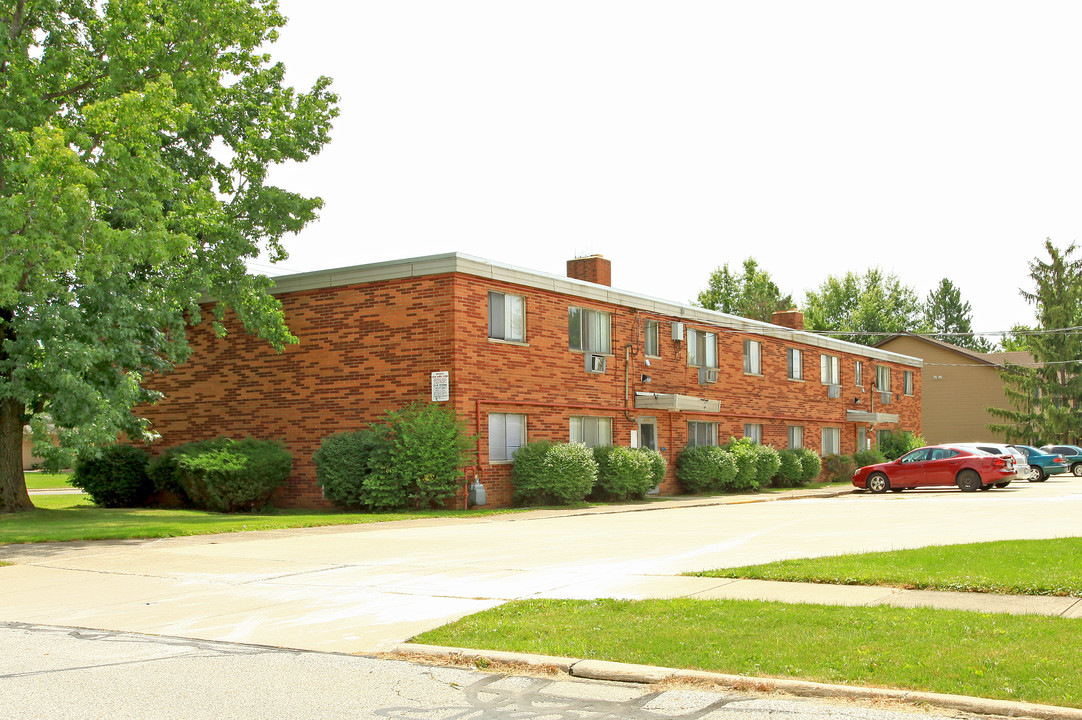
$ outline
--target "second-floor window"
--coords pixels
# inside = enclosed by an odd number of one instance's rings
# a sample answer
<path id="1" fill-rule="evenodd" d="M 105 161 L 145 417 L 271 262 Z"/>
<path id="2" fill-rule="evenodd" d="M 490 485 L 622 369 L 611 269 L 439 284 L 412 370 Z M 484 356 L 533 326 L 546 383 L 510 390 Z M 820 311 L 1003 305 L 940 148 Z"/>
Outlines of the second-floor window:
<path id="1" fill-rule="evenodd" d="M 787 377 L 790 379 L 799 380 L 803 380 L 803 355 L 802 350 L 795 348 L 789 348 L 787 351 Z"/>
<path id="2" fill-rule="evenodd" d="M 891 390 L 891 378 L 890 367 L 881 365 L 876 367 L 876 381 L 877 389 L 883 393 L 889 393 Z"/>
<path id="3" fill-rule="evenodd" d="M 488 338 L 521 342 L 525 341 L 524 332 L 525 324 L 524 297 L 491 291 L 488 295 Z"/>
<path id="4" fill-rule="evenodd" d="M 596 310 L 574 307 L 569 307 L 569 347 L 575 350 L 603 354 L 611 354 L 611 317 L 609 313 Z"/>
<path id="5" fill-rule="evenodd" d="M 655 357 L 659 356 L 659 323 L 655 320 L 647 320 L 644 324 L 644 349 L 645 355 Z"/>
<path id="6" fill-rule="evenodd" d="M 717 368 L 717 345 L 715 333 L 692 329 L 687 330 L 688 365 L 709 368 Z"/>
<path id="7" fill-rule="evenodd" d="M 863 386 L 863 362 L 858 360 L 859 361 L 855 361 L 855 386 Z"/>
<path id="8" fill-rule="evenodd" d="M 743 341 L 744 355 L 744 371 L 746 374 L 761 375 L 761 343 L 758 341 L 746 339 Z"/>
<path id="9" fill-rule="evenodd" d="M 903 371 L 903 391 L 905 395 L 910 396 L 914 395 L 914 376 L 912 371 Z"/>
<path id="10" fill-rule="evenodd" d="M 821 383 L 831 385 L 840 385 L 839 379 L 840 375 L 839 358 L 836 356 L 821 354 Z"/>

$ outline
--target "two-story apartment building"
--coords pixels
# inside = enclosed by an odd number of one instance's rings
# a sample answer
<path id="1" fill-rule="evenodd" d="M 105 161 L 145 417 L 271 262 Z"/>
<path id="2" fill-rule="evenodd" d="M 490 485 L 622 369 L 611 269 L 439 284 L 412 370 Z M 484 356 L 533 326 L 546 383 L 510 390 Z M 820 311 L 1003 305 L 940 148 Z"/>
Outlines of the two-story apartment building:
<path id="1" fill-rule="evenodd" d="M 681 492 L 674 472 L 677 455 L 689 444 L 720 443 L 745 435 L 779 448 L 803 446 L 825 453 L 850 453 L 874 441 L 876 429 L 920 429 L 920 359 L 803 332 L 800 312 L 776 313 L 775 323 L 764 323 L 610 288 L 610 263 L 599 255 L 568 261 L 568 277 L 530 271 L 458 253 L 277 277 L 274 291 L 299 342 L 279 354 L 232 323 L 226 337 L 217 337 L 207 322 L 191 331 L 192 359 L 154 384 L 166 397 L 147 412 L 164 446 L 221 435 L 284 439 L 295 456 L 293 477 L 276 500 L 283 505 L 324 505 L 311 457 L 326 435 L 359 428 L 409 401 L 434 399 L 450 404 L 478 436 L 478 465 L 470 471 L 485 484 L 491 505 L 511 503 L 510 461 L 516 448 L 533 439 L 654 447 L 670 462 L 661 494 Z"/>

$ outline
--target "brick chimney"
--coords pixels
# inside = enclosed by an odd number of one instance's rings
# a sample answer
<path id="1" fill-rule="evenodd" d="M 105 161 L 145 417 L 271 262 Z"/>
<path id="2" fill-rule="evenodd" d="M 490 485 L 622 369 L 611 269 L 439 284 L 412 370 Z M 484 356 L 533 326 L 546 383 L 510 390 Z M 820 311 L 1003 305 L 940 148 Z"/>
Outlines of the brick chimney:
<path id="1" fill-rule="evenodd" d="M 797 330 L 804 330 L 803 313 L 794 308 L 786 311 L 775 311 L 771 317 L 771 323 L 777 325 Z"/>
<path id="2" fill-rule="evenodd" d="M 611 286 L 611 262 L 600 255 L 593 255 L 567 260 L 567 277 L 607 286 Z"/>

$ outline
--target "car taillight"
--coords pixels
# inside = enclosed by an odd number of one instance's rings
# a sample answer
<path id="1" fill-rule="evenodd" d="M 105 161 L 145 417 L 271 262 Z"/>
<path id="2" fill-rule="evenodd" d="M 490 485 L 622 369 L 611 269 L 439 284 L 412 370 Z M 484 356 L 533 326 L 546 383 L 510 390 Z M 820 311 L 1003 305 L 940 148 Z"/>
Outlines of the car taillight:
<path id="1" fill-rule="evenodd" d="M 993 460 L 993 467 L 1003 467 L 1006 465 L 1006 461 L 1002 458 L 996 456 Z"/>
<path id="2" fill-rule="evenodd" d="M 1061 456 L 1057 456 L 1054 458 L 1054 462 L 1060 464 L 1066 464 L 1066 463 L 1065 459 Z"/>

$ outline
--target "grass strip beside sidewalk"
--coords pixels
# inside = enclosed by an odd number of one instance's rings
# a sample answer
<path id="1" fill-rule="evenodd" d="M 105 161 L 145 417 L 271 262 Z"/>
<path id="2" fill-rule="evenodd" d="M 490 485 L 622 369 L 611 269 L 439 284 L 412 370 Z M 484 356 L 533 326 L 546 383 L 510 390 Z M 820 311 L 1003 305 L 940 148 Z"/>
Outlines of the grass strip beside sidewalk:
<path id="1" fill-rule="evenodd" d="M 878 585 L 916 589 L 1082 597 L 1082 537 L 1039 540 L 1016 540 L 927 547 L 917 549 L 844 555 L 816 558 L 787 560 L 766 564 L 713 570 L 688 574 L 699 576 L 858 585 Z"/>
<path id="2" fill-rule="evenodd" d="M 1080 621 L 1061 618 L 883 607 L 857 608 L 744 601 L 680 600 L 617 601 L 530 600 L 509 603 L 420 635 L 413 641 L 430 644 L 564 656 L 765 677 L 789 677 L 821 682 L 897 688 L 1078 707 L 1082 707 L 1082 655 L 1077 650 L 1082 634 Z"/>

